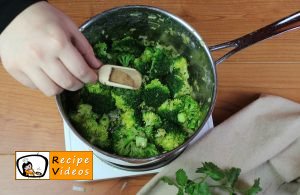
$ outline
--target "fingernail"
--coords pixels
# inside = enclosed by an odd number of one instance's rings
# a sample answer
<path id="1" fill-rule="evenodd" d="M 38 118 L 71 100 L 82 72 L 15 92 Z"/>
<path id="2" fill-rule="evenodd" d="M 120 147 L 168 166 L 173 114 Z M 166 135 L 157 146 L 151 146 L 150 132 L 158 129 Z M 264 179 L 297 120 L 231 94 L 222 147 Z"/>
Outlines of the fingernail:
<path id="1" fill-rule="evenodd" d="M 94 68 L 100 68 L 103 64 L 99 59 L 95 58 L 96 59 L 95 62 L 96 67 Z"/>
<path id="2" fill-rule="evenodd" d="M 95 74 L 95 78 L 90 82 L 94 84 L 98 81 L 98 76 L 96 72 Z"/>

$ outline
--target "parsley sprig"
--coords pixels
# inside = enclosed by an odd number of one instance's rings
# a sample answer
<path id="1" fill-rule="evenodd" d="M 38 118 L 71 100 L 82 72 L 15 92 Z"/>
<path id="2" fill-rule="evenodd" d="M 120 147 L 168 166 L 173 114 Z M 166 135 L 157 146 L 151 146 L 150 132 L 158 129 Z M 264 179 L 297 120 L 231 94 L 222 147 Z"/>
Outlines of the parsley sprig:
<path id="1" fill-rule="evenodd" d="M 200 173 L 200 177 L 193 180 L 189 179 L 186 173 L 183 169 L 179 169 L 176 173 L 176 180 L 174 180 L 169 177 L 165 176 L 161 178 L 162 181 L 170 185 L 172 185 L 178 188 L 178 192 L 177 195 L 211 195 L 214 188 L 217 188 L 224 191 L 227 191 L 229 195 L 234 195 L 238 194 L 247 195 L 255 195 L 263 189 L 260 186 L 260 179 L 255 179 L 254 184 L 247 189 L 243 190 L 236 188 L 236 183 L 241 172 L 241 169 L 233 167 L 229 169 L 222 169 L 218 167 L 218 166 L 211 162 L 204 162 L 201 167 L 196 170 L 196 173 Z"/>

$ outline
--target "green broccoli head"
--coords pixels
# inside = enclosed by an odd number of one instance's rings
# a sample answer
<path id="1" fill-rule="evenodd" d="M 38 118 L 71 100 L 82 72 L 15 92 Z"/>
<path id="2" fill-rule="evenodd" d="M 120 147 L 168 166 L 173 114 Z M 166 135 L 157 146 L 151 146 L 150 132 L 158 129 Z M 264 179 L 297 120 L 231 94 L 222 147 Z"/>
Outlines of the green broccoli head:
<path id="1" fill-rule="evenodd" d="M 121 53 L 125 53 L 134 55 L 136 57 L 140 56 L 143 51 L 144 51 L 144 47 L 138 40 L 134 39 L 131 37 L 126 37 L 120 40 L 117 40 L 113 41 L 112 46 L 112 52 Z"/>
<path id="2" fill-rule="evenodd" d="M 182 126 L 187 132 L 191 134 L 192 133 L 199 127 L 202 117 L 203 118 L 202 114 L 201 109 L 197 101 L 196 101 L 190 96 L 184 96 L 172 100 L 168 100 L 161 105 L 158 109 L 158 114 L 162 117 L 166 119 Z"/>
<path id="3" fill-rule="evenodd" d="M 141 55 L 141 56 L 135 59 L 133 65 L 134 63 L 133 67 L 143 74 L 147 74 L 146 73 L 150 68 L 152 62 L 152 58 L 154 53 L 154 50 L 151 48 L 147 47 Z"/>
<path id="4" fill-rule="evenodd" d="M 135 128 L 127 128 L 123 127 L 121 128 L 116 130 L 114 134 L 113 141 L 113 149 L 117 154 L 122 156 L 140 158 L 151 157 L 156 155 L 159 153 L 155 145 L 151 143 L 149 143 L 147 138 L 146 137 L 144 132 L 140 131 Z"/>
<path id="5" fill-rule="evenodd" d="M 121 114 L 121 123 L 124 127 L 129 128 L 135 127 L 137 124 L 136 116 L 135 115 L 135 111 L 132 109 L 128 109 L 128 110 L 122 113 Z"/>
<path id="6" fill-rule="evenodd" d="M 129 67 L 133 62 L 135 58 L 134 55 L 125 53 L 120 54 L 118 56 L 118 60 L 122 66 Z"/>
<path id="7" fill-rule="evenodd" d="M 117 128 L 121 125 L 121 121 L 118 119 L 120 119 L 121 111 L 119 109 L 115 109 L 117 110 L 114 110 L 108 113 L 108 115 L 110 123 L 110 130 L 112 130 L 112 131 Z"/>
<path id="8" fill-rule="evenodd" d="M 107 130 L 109 128 L 110 122 L 109 116 L 107 114 L 103 114 L 101 118 L 99 120 L 99 125 L 103 127 L 103 128 Z"/>
<path id="9" fill-rule="evenodd" d="M 81 96 L 84 103 L 89 104 L 92 106 L 93 111 L 97 113 L 98 114 L 102 114 L 110 112 L 110 111 L 115 109 L 115 103 L 113 98 L 111 98 L 111 88 L 102 84 L 99 82 L 95 83 L 97 84 L 87 84 L 82 88 L 81 92 Z"/>
<path id="10" fill-rule="evenodd" d="M 175 98 L 186 95 L 191 95 L 192 89 L 188 81 L 189 77 L 188 66 L 186 59 L 184 57 L 180 57 L 175 59 L 171 66 L 171 74 L 168 75 L 166 79 L 167 84 L 171 92 L 173 97 Z"/>
<path id="11" fill-rule="evenodd" d="M 147 142 L 148 142 L 146 137 L 138 136 L 136 136 L 135 142 L 136 140 L 136 145 L 137 147 L 146 148 L 147 146 Z"/>
<path id="12" fill-rule="evenodd" d="M 107 115 L 103 114 L 103 116 L 98 120 L 99 116 L 95 113 L 92 110 L 92 106 L 87 104 L 80 104 L 76 112 L 70 114 L 70 119 L 79 130 L 83 137 L 85 137 L 89 142 L 102 148 L 106 148 L 110 146 L 110 141 L 108 133 L 109 123 L 109 119 Z"/>
<path id="13" fill-rule="evenodd" d="M 170 73 L 171 66 L 172 62 L 172 58 L 170 57 L 169 53 L 166 49 L 159 47 L 147 47 L 142 54 L 142 55 L 134 60 L 134 65 L 133 67 L 135 68 L 143 74 L 149 75 L 148 76 L 153 79 L 154 78 L 160 78 Z"/>
<path id="14" fill-rule="evenodd" d="M 178 57 L 180 58 L 175 59 L 172 64 L 171 67 L 171 73 L 177 75 L 178 75 L 185 80 L 188 80 L 189 76 L 188 68 L 188 64 L 185 58 L 183 57 Z"/>
<path id="15" fill-rule="evenodd" d="M 145 85 L 144 90 L 143 88 L 142 95 L 143 99 L 148 106 L 158 107 L 160 105 L 166 100 L 170 97 L 170 92 L 167 86 L 163 85 L 158 79 L 153 79 L 149 84 Z"/>
<path id="16" fill-rule="evenodd" d="M 84 121 L 88 119 L 92 119 L 97 120 L 98 116 L 97 114 L 92 111 L 92 106 L 88 104 L 79 104 L 76 112 L 70 113 L 70 117 L 73 122 L 79 124 L 83 123 Z"/>
<path id="17" fill-rule="evenodd" d="M 178 113 L 177 118 L 178 121 L 183 127 L 187 132 L 192 133 L 199 128 L 200 124 L 201 121 L 203 117 L 203 112 L 202 114 L 201 109 L 199 103 L 196 101 L 190 96 L 185 96 L 181 97 L 182 100 L 184 105 L 182 110 Z"/>
<path id="18" fill-rule="evenodd" d="M 145 102 L 144 100 L 139 106 L 139 108 L 141 111 L 142 112 L 149 112 L 147 111 L 155 112 L 156 108 L 152 107 L 153 106 L 148 106 Z"/>
<path id="19" fill-rule="evenodd" d="M 131 139 L 127 138 L 123 140 L 118 140 L 115 142 L 114 143 L 113 147 L 115 152 L 119 155 L 127 157 L 142 158 L 152 157 L 158 155 L 159 153 L 159 152 L 154 144 L 147 144 L 146 147 L 139 145 L 136 144 L 140 142 L 137 142 L 135 138 Z"/>
<path id="20" fill-rule="evenodd" d="M 186 80 L 178 75 L 174 74 L 171 74 L 167 76 L 166 81 L 169 88 L 173 97 L 175 98 L 186 95 L 190 95 L 192 91 L 192 89 L 189 83 L 188 84 L 188 80 Z"/>
<path id="21" fill-rule="evenodd" d="M 94 145 L 98 146 L 101 148 L 106 148 L 110 146 L 110 142 L 108 130 L 109 125 L 109 121 L 108 116 L 104 114 L 101 118 L 98 124 L 97 121 L 90 119 L 91 120 L 86 120 L 85 123 L 82 124 L 82 128 L 85 130 L 83 135 L 88 141 Z"/>
<path id="22" fill-rule="evenodd" d="M 155 128 L 159 127 L 162 123 L 161 118 L 158 116 L 160 115 L 158 115 L 153 112 L 144 112 L 143 115 L 143 122 L 144 122 L 146 127 L 151 127 Z"/>
<path id="23" fill-rule="evenodd" d="M 156 145 L 160 146 L 164 151 L 170 151 L 176 148 L 182 144 L 184 142 L 187 137 L 187 136 L 184 132 L 176 130 L 177 129 L 170 129 L 166 130 L 161 128 L 159 129 L 158 129 L 155 135 L 155 141 Z"/>
<path id="24" fill-rule="evenodd" d="M 111 92 L 112 96 L 115 101 L 115 104 L 117 108 L 123 111 L 125 111 L 129 109 L 134 109 L 138 107 L 141 102 L 140 93 L 140 91 L 138 90 L 123 89 L 119 88 L 114 88 Z"/>
<path id="25" fill-rule="evenodd" d="M 149 76 L 152 78 L 158 78 L 162 77 L 166 75 L 170 72 L 170 67 L 172 62 L 172 58 L 170 58 L 165 50 L 160 48 L 155 48 L 154 54 L 153 54 L 151 67 L 149 71 Z"/>
<path id="26" fill-rule="evenodd" d="M 173 122 L 177 123 L 177 117 L 178 113 L 180 113 L 183 109 L 183 103 L 181 99 L 167 99 L 162 105 L 158 107 L 158 113 L 161 117 Z"/>
<path id="27" fill-rule="evenodd" d="M 110 55 L 107 51 L 107 44 L 103 42 L 99 42 L 93 47 L 94 49 L 94 51 L 96 55 L 99 59 L 102 59 L 100 60 L 104 63 L 110 62 L 108 61 L 112 60 L 112 58 L 111 53 Z"/>
<path id="28" fill-rule="evenodd" d="M 152 126 L 146 126 L 144 127 L 139 127 L 139 130 L 145 133 L 145 137 L 146 136 L 148 140 L 153 141 L 154 139 L 154 130 Z"/>

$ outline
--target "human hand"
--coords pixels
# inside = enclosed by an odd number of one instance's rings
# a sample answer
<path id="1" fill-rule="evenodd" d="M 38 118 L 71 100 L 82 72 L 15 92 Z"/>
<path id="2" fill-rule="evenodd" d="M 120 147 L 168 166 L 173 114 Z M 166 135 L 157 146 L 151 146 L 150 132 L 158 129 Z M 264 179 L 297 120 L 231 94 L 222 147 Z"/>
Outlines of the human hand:
<path id="1" fill-rule="evenodd" d="M 101 62 L 96 59 L 92 48 L 84 36 L 78 30 L 77 26 L 63 13 L 46 2 L 39 2 L 32 5 L 19 14 L 6 28 L 0 36 L 0 55 L 3 66 L 14 78 L 24 85 L 33 88 L 37 88 L 42 91 L 45 95 L 50 96 L 56 95 L 64 89 L 73 91 L 82 87 L 84 83 L 93 82 L 97 81 L 97 75 L 93 69 L 97 69 L 101 66 Z"/>

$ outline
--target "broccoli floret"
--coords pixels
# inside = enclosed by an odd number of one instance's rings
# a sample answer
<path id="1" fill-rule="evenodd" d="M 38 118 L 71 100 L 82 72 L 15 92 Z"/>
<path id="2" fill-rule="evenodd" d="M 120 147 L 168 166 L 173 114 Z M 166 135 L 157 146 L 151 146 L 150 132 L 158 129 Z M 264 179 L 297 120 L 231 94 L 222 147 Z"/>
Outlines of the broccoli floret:
<path id="1" fill-rule="evenodd" d="M 70 118 L 73 123 L 79 128 L 82 135 L 84 137 L 91 143 L 102 148 L 106 148 L 110 145 L 110 141 L 108 133 L 109 123 L 109 119 L 107 115 L 105 113 L 98 121 L 98 115 L 92 111 L 92 106 L 87 104 L 80 104 L 78 108 L 77 112 L 73 113 L 70 114 Z"/>
<path id="2" fill-rule="evenodd" d="M 153 48 L 151 48 L 147 47 L 144 51 L 141 56 L 140 56 L 134 60 L 134 65 L 133 67 L 135 68 L 143 74 L 149 74 L 150 77 L 153 78 L 161 77 L 166 75 L 170 72 L 170 68 L 172 61 L 171 57 L 169 57 L 168 53 L 165 49 L 157 47 Z"/>
<path id="3" fill-rule="evenodd" d="M 146 147 L 143 147 L 139 145 L 138 146 L 135 138 L 129 139 L 131 138 L 126 138 L 126 139 L 114 141 L 114 151 L 119 155 L 127 157 L 142 158 L 152 157 L 158 155 L 159 153 L 155 145 L 153 144 L 147 144 Z"/>
<path id="4" fill-rule="evenodd" d="M 199 127 L 202 116 L 201 110 L 199 104 L 190 96 L 182 96 L 182 97 L 164 102 L 158 109 L 158 114 L 163 117 L 173 122 L 182 126 L 186 131 L 187 132 L 191 134 L 192 133 Z"/>
<path id="5" fill-rule="evenodd" d="M 123 127 L 114 132 L 113 141 L 113 148 L 115 152 L 119 155 L 129 157 L 143 158 L 147 157 L 151 157 L 156 155 L 159 153 L 155 145 L 151 143 L 150 144 L 145 136 L 144 132 L 138 130 L 134 128 L 125 128 Z"/>
<path id="6" fill-rule="evenodd" d="M 107 113 L 115 109 L 115 103 L 113 99 L 112 97 L 111 99 L 111 88 L 102 84 L 99 82 L 95 83 L 97 84 L 87 84 L 83 87 L 81 91 L 81 95 L 83 102 L 83 103 L 90 104 L 92 107 L 93 111 L 97 113 L 98 114 L 102 114 Z"/>
<path id="7" fill-rule="evenodd" d="M 188 64 L 185 58 L 184 57 L 180 57 L 176 59 L 175 59 L 171 66 L 171 73 L 174 74 L 178 75 L 185 80 L 188 80 L 189 76 L 188 68 Z"/>
<path id="8" fill-rule="evenodd" d="M 70 116 L 71 119 L 76 123 L 80 124 L 84 122 L 85 120 L 90 119 L 97 120 L 98 116 L 97 114 L 92 111 L 92 106 L 88 104 L 79 104 L 77 111 L 75 113 L 71 113 Z"/>
<path id="9" fill-rule="evenodd" d="M 147 74 L 146 73 L 150 68 L 152 62 L 152 58 L 154 53 L 154 50 L 151 48 L 147 47 L 142 54 L 142 55 L 134 60 L 134 65 L 133 67 L 143 74 Z"/>
<path id="10" fill-rule="evenodd" d="M 161 128 L 159 129 L 158 129 L 155 135 L 155 141 L 156 145 L 160 146 L 164 151 L 170 151 L 181 145 L 185 140 L 187 137 L 185 133 L 184 132 L 173 129 L 170 129 L 166 130 Z"/>
<path id="11" fill-rule="evenodd" d="M 129 66 L 133 61 L 135 59 L 134 55 L 130 54 L 125 54 L 127 53 L 118 55 L 118 59 L 121 65 L 126 66 L 124 67 L 129 67 Z"/>
<path id="12" fill-rule="evenodd" d="M 155 128 L 159 127 L 162 123 L 161 118 L 158 116 L 160 115 L 158 115 L 153 112 L 144 112 L 143 115 L 143 120 L 145 124 L 146 127 L 151 127 Z"/>
<path id="13" fill-rule="evenodd" d="M 117 110 L 114 110 L 108 113 L 108 115 L 110 123 L 110 129 L 113 130 L 117 128 L 121 125 L 121 121 L 119 120 L 120 118 L 121 113 L 119 109 L 115 109 Z"/>
<path id="14" fill-rule="evenodd" d="M 102 62 L 105 63 L 109 62 L 112 58 L 111 53 L 110 55 L 107 51 L 107 44 L 105 43 L 100 42 L 96 44 L 95 43 L 94 50 L 94 51 L 96 55 L 99 59 L 101 59 Z"/>
<path id="15" fill-rule="evenodd" d="M 196 101 L 190 96 L 185 96 L 180 98 L 182 99 L 184 105 L 182 111 L 178 113 L 177 118 L 179 123 L 183 126 L 186 131 L 192 133 L 198 128 L 203 117 L 202 114 L 200 106 L 197 101 Z"/>
<path id="16" fill-rule="evenodd" d="M 186 59 L 182 57 L 180 57 L 176 59 L 171 66 L 171 74 L 167 76 L 166 82 L 174 98 L 186 95 L 190 95 L 192 91 L 192 89 L 188 81 L 189 77 L 188 66 Z"/>
<path id="17" fill-rule="evenodd" d="M 177 117 L 178 113 L 180 113 L 183 109 L 183 103 L 181 99 L 167 99 L 162 105 L 158 107 L 158 114 L 162 117 L 168 120 L 176 123 L 177 121 Z"/>
<path id="18" fill-rule="evenodd" d="M 139 136 L 136 136 L 136 146 L 138 147 L 145 148 L 147 145 L 147 138 Z"/>
<path id="19" fill-rule="evenodd" d="M 123 113 L 121 113 L 121 123 L 124 127 L 128 128 L 132 128 L 132 127 L 136 126 L 137 122 L 135 115 L 135 111 L 133 109 L 129 109 Z"/>
<path id="20" fill-rule="evenodd" d="M 167 55 L 173 58 L 177 58 L 179 55 L 177 51 L 174 47 L 175 46 L 170 45 L 166 46 L 167 45 L 162 45 L 158 43 L 154 44 L 153 46 L 155 45 L 156 48 L 163 49 Z"/>
<path id="21" fill-rule="evenodd" d="M 99 125 L 103 127 L 104 129 L 108 129 L 110 124 L 110 120 L 108 115 L 104 114 L 103 114 L 99 121 Z"/>
<path id="22" fill-rule="evenodd" d="M 144 132 L 146 137 L 151 141 L 154 139 L 154 131 L 153 127 L 149 126 L 145 126 L 147 127 L 142 127 L 142 131 Z"/>
<path id="23" fill-rule="evenodd" d="M 140 93 L 140 91 L 138 90 L 133 90 L 117 88 L 114 88 L 111 92 L 112 96 L 115 101 L 115 104 L 117 108 L 123 111 L 125 111 L 129 109 L 134 109 L 138 107 L 141 102 Z"/>
<path id="24" fill-rule="evenodd" d="M 144 46 L 138 41 L 137 40 L 130 37 L 126 37 L 120 40 L 117 40 L 113 41 L 112 46 L 112 51 L 114 52 L 121 53 L 125 53 L 134 55 L 136 57 L 140 56 L 141 54 L 144 50 Z"/>
<path id="25" fill-rule="evenodd" d="M 170 97 L 170 92 L 167 86 L 163 85 L 158 79 L 155 79 L 145 86 L 142 93 L 143 99 L 147 105 L 155 107 L 157 107 Z"/>
<path id="26" fill-rule="evenodd" d="M 155 51 L 152 58 L 152 62 L 151 67 L 149 71 L 149 76 L 152 78 L 158 78 L 166 75 L 170 72 L 170 68 L 172 61 L 172 60 L 167 54 L 165 50 L 159 48 L 155 48 Z"/>
<path id="27" fill-rule="evenodd" d="M 192 91 L 192 89 L 190 85 L 187 80 L 184 79 L 178 75 L 174 74 L 170 74 L 172 75 L 168 75 L 166 80 L 169 88 L 173 97 L 175 98 L 186 95 L 190 95 Z"/>
<path id="28" fill-rule="evenodd" d="M 139 108 L 143 114 L 143 112 L 149 112 L 147 111 L 154 112 L 155 112 L 156 109 L 154 107 L 150 106 L 148 106 L 145 102 L 144 100 L 139 106 Z"/>

